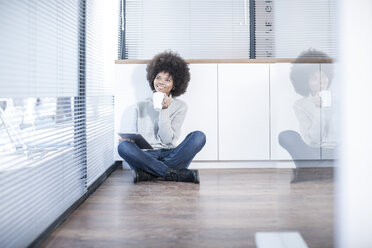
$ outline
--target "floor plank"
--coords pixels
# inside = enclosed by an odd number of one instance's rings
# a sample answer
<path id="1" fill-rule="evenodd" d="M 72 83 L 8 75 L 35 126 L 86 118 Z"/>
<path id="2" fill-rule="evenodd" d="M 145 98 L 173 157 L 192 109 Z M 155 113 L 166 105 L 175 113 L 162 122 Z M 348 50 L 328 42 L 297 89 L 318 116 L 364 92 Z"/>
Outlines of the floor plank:
<path id="1" fill-rule="evenodd" d="M 299 232 L 309 247 L 333 247 L 333 181 L 331 168 L 305 169 L 300 180 L 296 183 L 290 183 L 291 169 L 220 169 L 200 170 L 201 185 L 160 181 L 132 184 L 130 171 L 118 170 L 90 197 L 53 233 L 44 241 L 41 247 L 255 247 L 255 232 Z"/>

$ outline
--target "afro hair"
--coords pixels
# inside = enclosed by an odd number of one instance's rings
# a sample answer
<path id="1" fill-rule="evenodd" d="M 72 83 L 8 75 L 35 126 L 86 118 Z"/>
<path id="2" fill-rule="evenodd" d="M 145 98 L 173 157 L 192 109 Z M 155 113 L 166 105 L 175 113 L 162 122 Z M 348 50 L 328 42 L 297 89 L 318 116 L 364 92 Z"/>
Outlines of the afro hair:
<path id="1" fill-rule="evenodd" d="M 332 59 L 328 55 L 323 52 L 313 49 L 308 49 L 300 54 L 296 59 L 293 64 L 291 68 L 290 77 L 292 84 L 296 92 L 297 93 L 305 97 L 309 95 L 311 91 L 309 85 L 309 80 L 315 73 L 320 71 L 320 68 L 316 66 L 309 66 L 300 63 L 306 59 Z M 328 78 L 328 87 L 330 86 L 334 75 L 332 70 L 328 68 L 322 68 L 322 72 L 326 74 Z"/>
<path id="2" fill-rule="evenodd" d="M 146 69 L 147 73 L 147 79 L 152 90 L 155 91 L 154 85 L 153 83 L 155 78 L 159 72 L 165 72 L 169 73 L 172 77 L 173 81 L 173 88 L 170 93 L 174 97 L 180 96 L 186 92 L 190 78 L 190 74 L 188 65 L 177 53 L 170 51 L 165 51 L 154 56 L 154 57 L 148 64 Z"/>

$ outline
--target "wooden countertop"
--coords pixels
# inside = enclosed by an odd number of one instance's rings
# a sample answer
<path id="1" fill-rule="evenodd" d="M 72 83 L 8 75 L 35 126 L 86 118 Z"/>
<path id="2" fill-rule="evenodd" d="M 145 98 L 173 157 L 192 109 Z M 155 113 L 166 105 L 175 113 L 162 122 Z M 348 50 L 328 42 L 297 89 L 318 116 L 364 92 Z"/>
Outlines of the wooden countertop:
<path id="1" fill-rule="evenodd" d="M 214 64 L 215 63 L 332 63 L 335 61 L 332 59 L 317 59 L 313 58 L 298 60 L 291 58 L 282 58 L 280 59 L 187 59 L 185 60 L 186 62 L 191 64 L 210 63 Z M 150 60 L 135 60 L 129 59 L 127 60 L 115 60 L 115 64 L 145 64 L 149 63 Z"/>

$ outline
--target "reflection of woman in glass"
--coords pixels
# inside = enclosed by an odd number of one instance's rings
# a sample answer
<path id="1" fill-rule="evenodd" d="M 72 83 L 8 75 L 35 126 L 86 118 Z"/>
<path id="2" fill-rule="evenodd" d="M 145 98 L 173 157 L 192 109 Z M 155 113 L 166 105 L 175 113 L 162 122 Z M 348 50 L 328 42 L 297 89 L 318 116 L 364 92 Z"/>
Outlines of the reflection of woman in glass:
<path id="1" fill-rule="evenodd" d="M 279 144 L 289 152 L 296 165 L 296 168 L 304 167 L 308 162 L 304 159 L 315 159 L 323 157 L 333 157 L 334 149 L 336 145 L 334 125 L 332 122 L 333 118 L 330 93 L 329 88 L 333 78 L 333 72 L 330 70 L 322 70 L 321 72 L 319 67 L 300 64 L 298 62 L 305 58 L 315 58 L 330 59 L 327 55 L 322 52 L 314 50 L 308 50 L 300 55 L 292 66 L 290 77 L 295 91 L 304 97 L 295 102 L 294 106 L 294 110 L 299 123 L 301 135 L 295 131 L 291 130 L 284 131 L 279 134 Z"/>
<path id="2" fill-rule="evenodd" d="M 202 149 L 206 141 L 205 135 L 200 131 L 191 132 L 176 148 L 175 144 L 180 134 L 182 124 L 186 115 L 187 108 L 186 103 L 174 97 L 180 96 L 185 93 L 190 79 L 189 68 L 185 61 L 175 53 L 171 52 L 164 52 L 155 56 L 147 66 L 147 76 L 151 89 L 155 92 L 160 92 L 164 93 L 164 98 L 162 104 L 162 109 L 158 110 L 154 109 L 153 99 L 149 98 L 144 101 L 137 103 L 132 110 L 130 116 L 126 116 L 125 127 L 121 132 L 132 133 L 140 133 L 154 148 L 154 150 L 141 150 L 135 143 L 130 140 L 121 139 L 118 148 L 119 155 L 132 167 L 133 182 L 144 181 L 159 177 L 169 181 L 178 181 L 199 183 L 199 176 L 197 170 L 191 170 L 187 169 L 195 155 Z"/>

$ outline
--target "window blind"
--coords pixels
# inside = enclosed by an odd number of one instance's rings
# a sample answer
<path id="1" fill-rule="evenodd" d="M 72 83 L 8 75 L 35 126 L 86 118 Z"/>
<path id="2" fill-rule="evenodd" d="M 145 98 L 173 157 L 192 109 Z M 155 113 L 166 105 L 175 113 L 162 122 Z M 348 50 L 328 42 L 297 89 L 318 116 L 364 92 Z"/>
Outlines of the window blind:
<path id="1" fill-rule="evenodd" d="M 282 0 L 280 1 L 275 1 L 274 8 L 274 16 L 275 48 L 275 57 L 280 58 L 295 58 L 302 52 L 311 48 L 324 52 L 331 57 L 336 57 L 336 29 L 335 25 L 336 21 L 336 0 L 303 0 L 299 1 L 293 0 Z"/>
<path id="2" fill-rule="evenodd" d="M 0 8 L 0 188 L 0 247 L 26 247 L 33 241 L 87 191 L 88 187 L 113 163 L 113 95 L 114 61 L 117 57 L 118 19 L 119 0 L 103 1 L 48 0 L 33 1 L 0 1 Z"/>
<path id="3" fill-rule="evenodd" d="M 0 161 L 0 247 L 26 247 L 34 240 L 85 192 L 85 155 L 83 131 L 78 123 L 84 116 L 79 96 L 79 15 L 83 7 L 78 1 L 71 0 L 49 1 L 1 1 L 0 6 Z"/>
<path id="4" fill-rule="evenodd" d="M 311 48 L 325 52 L 333 58 L 336 54 L 336 46 L 335 41 L 336 35 L 335 18 L 336 0 L 305 0 L 301 1 L 289 0 L 276 1 L 270 0 L 254 0 L 254 6 L 250 6 L 250 0 L 209 1 L 185 0 L 125 0 L 124 5 L 125 12 L 123 41 L 125 44 L 120 47 L 125 48 L 123 59 L 150 59 L 158 52 L 169 49 L 179 52 L 184 58 L 191 59 L 250 58 L 250 40 L 254 39 L 254 49 L 255 58 L 296 58 L 301 52 Z M 250 7 L 254 12 L 254 36 L 250 37 Z"/>
<path id="5" fill-rule="evenodd" d="M 169 49 L 176 51 L 181 54 L 184 58 L 190 59 L 223 58 L 245 58 L 249 57 L 250 44 L 249 41 L 249 0 L 218 0 L 212 1 L 197 0 L 125 0 L 125 43 L 127 59 L 148 59 L 160 52 Z"/>
<path id="6" fill-rule="evenodd" d="M 86 45 L 86 128 L 87 142 L 87 185 L 88 187 L 114 163 L 114 153 L 113 149 L 114 133 L 113 134 L 114 126 L 114 99 L 113 95 L 115 68 L 114 60 L 118 57 L 118 33 L 120 17 L 119 12 L 120 1 L 116 0 L 107 1 L 93 0 L 87 1 L 86 16 L 87 14 L 86 27 L 87 36 Z"/>

